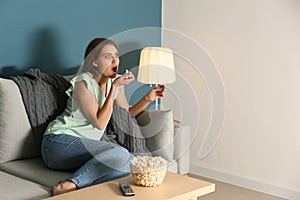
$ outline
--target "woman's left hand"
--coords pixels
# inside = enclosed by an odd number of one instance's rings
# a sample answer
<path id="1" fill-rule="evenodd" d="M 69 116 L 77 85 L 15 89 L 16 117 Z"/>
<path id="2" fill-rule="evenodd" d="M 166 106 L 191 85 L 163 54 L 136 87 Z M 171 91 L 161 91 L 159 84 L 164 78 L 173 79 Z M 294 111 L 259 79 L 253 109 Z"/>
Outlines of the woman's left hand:
<path id="1" fill-rule="evenodd" d="M 161 97 L 164 97 L 165 91 L 165 87 L 164 85 L 161 85 L 157 86 L 149 91 L 145 96 L 146 100 L 150 102 L 151 102 Z"/>

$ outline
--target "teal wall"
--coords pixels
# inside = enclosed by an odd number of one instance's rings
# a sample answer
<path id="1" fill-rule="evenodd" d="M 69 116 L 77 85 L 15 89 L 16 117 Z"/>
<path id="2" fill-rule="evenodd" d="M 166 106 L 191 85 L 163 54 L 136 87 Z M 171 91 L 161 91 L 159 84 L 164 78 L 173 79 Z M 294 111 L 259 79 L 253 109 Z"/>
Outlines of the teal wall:
<path id="1" fill-rule="evenodd" d="M 161 27 L 161 0 L 0 0 L 0 76 L 3 77 L 20 74 L 29 68 L 40 68 L 42 72 L 65 74 L 74 72 L 83 60 L 83 54 L 86 46 L 90 40 L 96 37 L 109 37 L 135 28 L 146 27 Z M 129 69 L 138 64 L 139 48 L 135 51 L 124 54 L 121 58 L 121 63 L 126 64 Z M 160 45 L 160 33 L 150 37 L 150 39 L 153 45 Z M 139 47 L 144 45 L 138 44 Z"/>
<path id="2" fill-rule="evenodd" d="M 125 37 L 120 39 L 118 35 L 123 35 L 131 30 L 144 27 L 156 27 L 161 28 L 161 10 L 162 0 L 0 0 L 0 77 L 7 77 L 21 74 L 30 68 L 39 68 L 42 72 L 62 74 L 67 74 L 76 73 L 78 68 L 83 61 L 83 56 L 85 48 L 91 39 L 98 37 L 114 37 L 124 42 L 119 44 L 120 51 L 124 52 L 121 56 L 120 73 L 122 73 L 127 69 L 132 69 L 138 66 L 140 49 L 146 46 L 160 46 L 161 42 L 161 38 L 160 31 L 155 31 L 142 37 L 132 37 L 130 41 L 124 41 Z M 145 94 L 150 90 L 149 86 L 145 85 L 140 85 L 133 94 L 127 97 L 131 106 L 135 103 Z M 126 47 L 132 50 L 127 52 Z"/>

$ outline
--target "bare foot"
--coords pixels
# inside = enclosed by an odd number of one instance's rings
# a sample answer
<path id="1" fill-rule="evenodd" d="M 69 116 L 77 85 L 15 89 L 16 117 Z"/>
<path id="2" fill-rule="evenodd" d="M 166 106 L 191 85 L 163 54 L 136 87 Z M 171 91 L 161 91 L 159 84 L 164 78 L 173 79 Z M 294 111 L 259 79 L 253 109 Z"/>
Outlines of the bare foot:
<path id="1" fill-rule="evenodd" d="M 72 191 L 77 190 L 78 188 L 73 182 L 69 181 L 60 181 L 59 183 L 52 186 L 52 195 L 54 196 L 60 194 L 61 194 Z"/>

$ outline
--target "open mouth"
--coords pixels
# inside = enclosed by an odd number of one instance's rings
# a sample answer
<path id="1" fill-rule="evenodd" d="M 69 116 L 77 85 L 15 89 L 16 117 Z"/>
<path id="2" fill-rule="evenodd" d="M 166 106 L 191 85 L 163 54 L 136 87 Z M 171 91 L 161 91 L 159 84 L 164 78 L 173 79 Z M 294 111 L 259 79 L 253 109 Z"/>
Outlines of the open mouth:
<path id="1" fill-rule="evenodd" d="M 117 72 L 117 66 L 116 66 L 112 68 L 113 72 Z"/>

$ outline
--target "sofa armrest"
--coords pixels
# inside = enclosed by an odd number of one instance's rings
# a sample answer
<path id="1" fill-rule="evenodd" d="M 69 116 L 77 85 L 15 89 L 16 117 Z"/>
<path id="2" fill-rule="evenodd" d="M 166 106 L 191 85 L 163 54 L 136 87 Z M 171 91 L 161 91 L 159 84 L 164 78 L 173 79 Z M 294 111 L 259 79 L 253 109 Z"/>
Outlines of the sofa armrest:
<path id="1" fill-rule="evenodd" d="M 146 139 L 146 144 L 148 148 L 151 152 L 153 156 L 161 156 L 170 162 L 174 160 L 174 133 L 173 114 L 171 110 L 148 110 L 150 111 L 145 111 L 137 117 L 137 121 L 141 129 L 143 135 Z"/>
<path id="2" fill-rule="evenodd" d="M 179 125 L 175 125 L 174 130 L 174 158 L 177 162 L 178 166 L 178 172 L 176 173 L 183 174 L 187 174 L 189 171 L 190 159 L 190 155 L 191 135 L 190 126 Z"/>
<path id="3" fill-rule="evenodd" d="M 174 163 L 176 160 L 176 172 L 180 174 L 185 174 L 189 172 L 190 159 L 190 155 L 191 135 L 190 127 L 182 125 L 178 123 L 173 123 L 173 116 L 172 111 L 168 110 L 160 110 L 156 111 L 150 110 L 152 111 L 145 111 L 137 117 L 138 124 L 140 125 L 143 136 L 146 138 L 146 142 L 147 146 L 154 156 L 161 156 L 170 162 Z"/>

